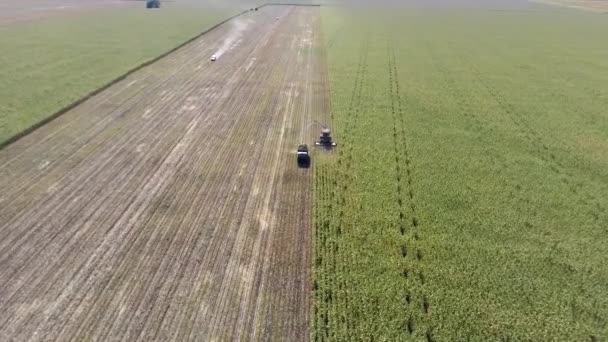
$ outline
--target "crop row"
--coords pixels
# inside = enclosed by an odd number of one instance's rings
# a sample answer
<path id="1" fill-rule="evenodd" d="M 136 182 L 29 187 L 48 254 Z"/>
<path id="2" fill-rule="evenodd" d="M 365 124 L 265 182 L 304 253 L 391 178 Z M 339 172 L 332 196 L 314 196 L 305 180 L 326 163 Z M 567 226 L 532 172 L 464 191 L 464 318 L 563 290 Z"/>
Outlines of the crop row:
<path id="1" fill-rule="evenodd" d="M 352 325 L 349 315 L 349 301 L 347 277 L 339 276 L 348 272 L 347 267 L 348 260 L 342 250 L 344 246 L 343 234 L 348 234 L 347 230 L 352 223 L 346 216 L 349 205 L 349 185 L 352 181 L 350 171 L 353 160 L 352 146 L 347 133 L 350 128 L 356 124 L 361 111 L 362 101 L 362 93 L 365 85 L 367 70 L 367 41 L 362 44 L 352 93 L 348 105 L 348 118 L 340 132 L 346 132 L 340 135 L 341 139 L 337 155 L 331 155 L 329 160 L 321 160 L 315 168 L 315 186 L 316 190 L 315 207 L 315 223 L 316 233 L 315 256 L 315 275 L 323 275 L 316 278 L 314 283 L 315 299 L 314 315 L 315 319 L 314 340 L 340 339 L 351 335 L 352 331 Z"/>
<path id="2" fill-rule="evenodd" d="M 315 225 L 318 236 L 315 292 L 316 304 L 314 331 L 316 340 L 515 340 L 557 338 L 580 339 L 602 336 L 606 325 L 598 314 L 605 311 L 604 289 L 596 286 L 606 280 L 598 250 L 605 239 L 603 233 L 605 173 L 596 167 L 605 164 L 605 157 L 598 155 L 601 124 L 590 126 L 599 116 L 601 99 L 587 98 L 582 90 L 594 84 L 571 78 L 565 81 L 548 77 L 550 69 L 537 59 L 535 51 L 544 49 L 544 58 L 555 59 L 553 44 L 541 47 L 536 42 L 548 37 L 538 35 L 516 50 L 502 43 L 528 40 L 511 35 L 507 18 L 486 13 L 456 17 L 439 13 L 382 13 L 328 8 L 323 22 L 331 35 L 328 59 L 331 75 L 333 128 L 339 143 L 337 153 L 317 164 Z M 565 93 L 577 95 L 584 105 L 578 113 L 560 107 Z M 490 16 L 501 31 L 501 41 L 477 29 Z M 363 39 L 368 40 L 364 82 L 359 74 Z M 570 76 L 580 73 L 564 61 Z M 571 52 L 583 61 L 594 57 Z M 565 84 L 577 84 L 583 88 L 559 88 Z"/>
<path id="3" fill-rule="evenodd" d="M 557 176 L 562 184 L 579 203 L 587 208 L 588 215 L 598 224 L 602 221 L 602 213 L 607 211 L 600 198 L 592 194 L 583 193 L 586 185 L 576 176 L 572 166 L 560 159 L 560 154 L 555 147 L 556 139 L 550 135 L 541 133 L 534 125 L 529 117 L 529 109 L 517 106 L 506 97 L 496 85 L 491 82 L 475 63 L 471 63 L 470 59 L 457 56 L 458 60 L 469 70 L 474 79 L 484 90 L 511 122 L 532 153 L 536 155 L 551 172 Z M 474 122 L 479 130 L 485 128 L 480 118 L 465 100 L 467 94 L 460 94 L 458 103 L 468 110 L 463 114 Z M 440 63 L 436 63 L 452 89 L 457 90 L 454 80 L 446 76 L 447 72 Z M 534 69 L 534 65 L 528 62 L 525 67 L 530 70 Z M 510 58 L 499 51 L 495 52 L 502 58 Z M 510 167 L 506 163 L 503 167 Z"/>
<path id="4" fill-rule="evenodd" d="M 339 144 L 337 152 L 322 160 L 317 159 L 315 170 L 315 237 L 314 288 L 315 296 L 313 338 L 315 341 L 372 339 L 381 335 L 394 340 L 423 339 L 429 341 L 435 340 L 431 320 L 432 303 L 425 289 L 426 278 L 423 263 L 426 253 L 422 247 L 421 220 L 417 211 L 411 156 L 408 145 L 408 130 L 400 87 L 399 71 L 392 41 L 374 29 L 364 27 L 359 30 L 360 44 L 356 49 L 343 41 L 344 33 L 333 39 L 335 49 L 329 54 L 335 58 L 345 57 L 344 50 L 350 49 L 356 58 L 356 70 L 346 69 L 341 74 L 351 74 L 351 78 L 333 75 L 332 111 Z M 329 64 L 334 67 L 343 67 L 343 64 Z M 347 84 L 351 87 L 349 92 L 344 91 Z"/>

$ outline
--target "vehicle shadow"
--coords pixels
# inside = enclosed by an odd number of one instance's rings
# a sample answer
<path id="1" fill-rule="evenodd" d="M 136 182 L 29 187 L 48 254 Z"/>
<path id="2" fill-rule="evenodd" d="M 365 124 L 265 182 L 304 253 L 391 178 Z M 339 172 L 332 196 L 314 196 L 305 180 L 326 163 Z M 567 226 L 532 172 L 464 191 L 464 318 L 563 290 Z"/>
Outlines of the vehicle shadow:
<path id="1" fill-rule="evenodd" d="M 297 163 L 299 168 L 305 169 L 309 169 L 311 165 L 311 162 L 309 161 L 307 162 L 299 162 Z"/>

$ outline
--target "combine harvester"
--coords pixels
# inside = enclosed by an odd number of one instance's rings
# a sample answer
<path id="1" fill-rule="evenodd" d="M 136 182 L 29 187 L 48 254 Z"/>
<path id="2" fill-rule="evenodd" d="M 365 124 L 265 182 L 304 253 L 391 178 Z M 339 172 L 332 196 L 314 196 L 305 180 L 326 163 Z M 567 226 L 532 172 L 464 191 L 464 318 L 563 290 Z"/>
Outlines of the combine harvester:
<path id="1" fill-rule="evenodd" d="M 323 128 L 320 135 L 319 140 L 315 144 L 318 146 L 329 148 L 337 146 L 337 143 L 333 141 L 332 142 L 331 131 L 329 128 Z"/>

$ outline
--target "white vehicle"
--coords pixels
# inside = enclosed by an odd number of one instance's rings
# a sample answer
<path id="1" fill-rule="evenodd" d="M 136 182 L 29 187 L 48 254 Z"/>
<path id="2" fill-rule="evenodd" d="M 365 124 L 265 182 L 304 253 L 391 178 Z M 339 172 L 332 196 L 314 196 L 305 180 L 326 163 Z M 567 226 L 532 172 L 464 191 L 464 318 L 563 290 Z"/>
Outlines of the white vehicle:
<path id="1" fill-rule="evenodd" d="M 217 59 L 216 55 L 212 55 L 210 59 L 212 62 L 216 61 Z"/>

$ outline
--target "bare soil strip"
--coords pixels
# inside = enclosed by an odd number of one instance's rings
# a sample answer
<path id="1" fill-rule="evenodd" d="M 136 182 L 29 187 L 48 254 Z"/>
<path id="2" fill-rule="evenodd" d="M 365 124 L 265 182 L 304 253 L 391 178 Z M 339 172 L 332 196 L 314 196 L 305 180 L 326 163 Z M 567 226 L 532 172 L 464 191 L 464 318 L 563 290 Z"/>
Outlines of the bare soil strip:
<path id="1" fill-rule="evenodd" d="M 317 130 L 311 121 L 327 122 L 329 98 L 320 36 L 319 7 L 266 7 L 239 19 L 247 22 L 247 30 L 215 64 L 208 60 L 232 28 L 228 23 L 157 63 L 139 71 L 0 151 L 0 336 L 9 340 L 195 340 L 229 340 L 238 339 L 307 340 L 310 308 L 311 170 L 297 168 L 294 151 L 299 142 L 312 143 Z"/>

